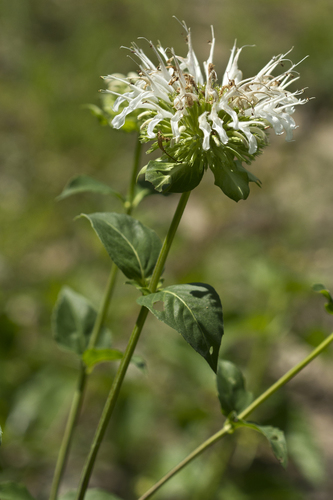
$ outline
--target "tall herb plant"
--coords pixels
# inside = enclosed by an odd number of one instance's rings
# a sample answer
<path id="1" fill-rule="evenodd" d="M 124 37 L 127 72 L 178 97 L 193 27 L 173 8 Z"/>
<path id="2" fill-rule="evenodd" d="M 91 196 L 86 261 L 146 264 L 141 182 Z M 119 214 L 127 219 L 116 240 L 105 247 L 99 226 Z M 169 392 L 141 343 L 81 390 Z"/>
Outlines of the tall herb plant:
<path id="1" fill-rule="evenodd" d="M 216 184 L 226 196 L 237 202 L 248 198 L 250 182 L 261 185 L 260 180 L 247 168 L 268 144 L 268 132 L 271 128 L 278 135 L 285 133 L 286 140 L 290 141 L 296 125 L 292 116 L 296 107 L 308 101 L 300 98 L 303 90 L 290 91 L 289 86 L 299 79 L 297 66 L 288 59 L 289 52 L 273 57 L 254 77 L 244 78 L 238 64 L 242 49 L 234 45 L 222 79 L 218 78 L 213 61 L 215 42 L 213 27 L 208 59 L 203 63 L 203 73 L 193 49 L 191 32 L 183 21 L 181 25 L 185 33 L 188 49 L 186 57 L 177 56 L 173 50 L 148 42 L 151 58 L 134 42 L 129 49 L 138 66 L 138 71 L 127 76 L 113 74 L 104 78 L 108 89 L 102 91 L 102 107 L 90 106 L 92 112 L 105 124 L 111 124 L 113 128 L 136 133 L 138 138 L 126 197 L 107 185 L 90 177 L 79 175 L 69 181 L 59 199 L 83 192 L 93 192 L 118 198 L 123 206 L 123 212 L 83 214 L 108 253 L 112 262 L 109 279 L 99 311 L 83 296 L 68 287 L 63 288 L 56 303 L 52 320 L 54 338 L 59 345 L 75 353 L 80 360 L 77 384 L 60 448 L 50 493 L 50 500 L 57 499 L 90 373 L 96 364 L 107 361 L 119 361 L 119 366 L 110 388 L 76 491 L 61 497 L 65 500 L 77 499 L 106 500 L 118 499 L 113 494 L 88 488 L 98 452 L 115 406 L 130 363 L 142 364 L 134 352 L 149 313 L 181 334 L 186 342 L 202 357 L 216 375 L 218 397 L 224 419 L 222 428 L 200 445 L 138 499 L 147 499 L 190 462 L 219 440 L 240 428 L 254 430 L 266 437 L 277 460 L 286 468 L 287 462 L 287 446 L 283 431 L 273 426 L 261 425 L 248 420 L 252 412 L 305 367 L 333 341 L 333 332 L 311 353 L 255 399 L 247 389 L 244 377 L 237 366 L 224 358 L 221 346 L 224 330 L 221 299 L 212 285 L 204 283 L 177 284 L 165 286 L 163 276 L 168 256 L 191 192 L 198 186 L 208 168 L 212 171 Z M 119 269 L 140 294 L 137 300 L 139 307 L 137 319 L 124 352 L 110 346 L 109 332 L 105 324 Z M 156 192 L 161 194 L 180 193 L 179 201 L 163 243 L 154 231 L 133 217 L 132 213 L 144 198 Z M 31 496 L 23 486 L 15 483 L 1 483 L 0 488 L 1 499 L 31 500 Z M 153 141 L 148 153 L 159 152 L 158 157 L 150 161 L 140 170 L 142 144 Z M 327 297 L 326 311 L 333 315 L 333 298 L 323 285 L 316 285 L 315 290 Z"/>

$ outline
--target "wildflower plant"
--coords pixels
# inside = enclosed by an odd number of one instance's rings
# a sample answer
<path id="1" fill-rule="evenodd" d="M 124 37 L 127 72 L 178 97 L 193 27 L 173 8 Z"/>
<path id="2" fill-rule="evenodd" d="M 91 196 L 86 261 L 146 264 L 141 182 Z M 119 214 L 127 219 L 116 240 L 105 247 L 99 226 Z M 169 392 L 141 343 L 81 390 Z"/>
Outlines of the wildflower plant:
<path id="1" fill-rule="evenodd" d="M 292 116 L 297 105 L 307 102 L 299 97 L 303 91 L 289 91 L 289 86 L 300 78 L 288 56 L 289 52 L 274 57 L 254 77 L 244 78 L 238 66 L 242 48 L 233 47 L 223 76 L 219 81 L 213 62 L 215 39 L 213 28 L 209 54 L 201 69 L 193 49 L 191 31 L 182 23 L 187 38 L 188 50 L 186 57 L 177 56 L 173 50 L 149 44 L 155 63 L 134 42 L 130 49 L 138 65 L 138 72 L 125 76 L 114 74 L 104 77 L 107 87 L 102 94 L 102 108 L 90 107 L 100 120 L 126 132 L 137 131 L 138 137 L 127 195 L 123 195 L 104 183 L 83 175 L 71 179 L 59 199 L 86 191 L 113 196 L 122 202 L 123 212 L 84 214 L 112 260 L 110 275 L 99 311 L 86 298 L 66 286 L 61 292 L 52 317 L 54 338 L 60 346 L 75 353 L 79 360 L 79 376 L 60 450 L 51 489 L 50 500 L 56 500 L 81 408 L 87 380 L 96 364 L 107 361 L 119 361 L 119 366 L 115 375 L 82 472 L 77 492 L 63 498 L 82 500 L 86 494 L 96 458 L 130 363 L 143 364 L 133 355 L 149 312 L 182 335 L 185 341 L 205 360 L 216 376 L 218 398 L 224 420 L 222 428 L 198 447 L 138 499 L 149 499 L 161 486 L 205 450 L 225 436 L 242 427 L 257 431 L 267 438 L 276 457 L 284 467 L 287 463 L 287 447 L 283 432 L 271 426 L 263 426 L 246 420 L 251 413 L 323 351 L 333 340 L 333 333 L 302 361 L 255 399 L 246 387 L 244 376 L 236 365 L 222 358 L 220 350 L 224 329 L 221 299 L 213 286 L 205 283 L 191 283 L 164 286 L 162 277 L 168 255 L 191 191 L 198 186 L 207 168 L 212 169 L 216 185 L 230 198 L 236 201 L 248 198 L 250 181 L 260 185 L 260 181 L 243 164 L 250 165 L 268 143 L 268 131 L 272 128 L 277 135 L 284 133 L 289 142 L 296 126 Z M 105 322 L 119 269 L 142 294 L 137 300 L 140 309 L 126 349 L 122 352 L 111 345 Z M 157 191 L 163 193 L 182 193 L 163 243 L 154 231 L 132 217 L 132 212 L 145 197 Z M 140 165 L 141 143 L 152 142 L 149 152 L 160 151 L 160 157 L 150 161 L 140 171 L 149 185 L 136 182 Z M 24 487 L 14 483 L 0 484 L 0 494 L 5 498 L 32 499 Z M 115 500 L 119 497 L 96 490 L 88 490 L 88 497 L 97 500 Z M 326 310 L 332 315 L 332 296 L 322 284 L 314 288 L 329 301 Z M 283 72 L 275 75 L 281 67 Z"/>

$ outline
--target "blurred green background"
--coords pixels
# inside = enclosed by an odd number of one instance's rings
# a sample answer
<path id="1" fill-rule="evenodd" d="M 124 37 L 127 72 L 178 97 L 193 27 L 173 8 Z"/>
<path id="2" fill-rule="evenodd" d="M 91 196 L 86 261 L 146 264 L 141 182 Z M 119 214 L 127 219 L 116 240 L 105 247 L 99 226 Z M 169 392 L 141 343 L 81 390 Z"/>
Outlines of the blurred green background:
<path id="1" fill-rule="evenodd" d="M 0 453 L 0 479 L 24 482 L 32 494 L 43 500 L 48 495 L 58 449 L 77 374 L 77 359 L 57 347 L 51 337 L 50 315 L 61 286 L 67 284 L 99 306 L 110 268 L 109 258 L 84 219 L 72 221 L 81 212 L 121 210 L 117 200 L 85 194 L 56 203 L 55 199 L 71 176 L 81 173 L 91 175 L 125 193 L 131 166 L 135 137 L 100 125 L 81 105 L 99 102 L 100 75 L 137 69 L 122 47 L 143 36 L 186 55 L 183 31 L 172 15 L 185 20 L 192 29 L 194 46 L 200 62 L 206 59 L 209 51 L 210 25 L 214 24 L 217 43 L 214 62 L 221 77 L 236 37 L 239 46 L 256 44 L 242 51 L 240 65 L 245 77 L 254 75 L 272 56 L 295 46 L 290 58 L 295 62 L 307 55 L 311 56 L 300 66 L 301 77 L 297 88 L 309 87 L 305 96 L 316 98 L 296 111 L 295 142 L 289 143 L 271 133 L 271 145 L 251 168 L 263 182 L 262 190 L 253 184 L 249 200 L 237 204 L 223 196 L 208 173 L 191 197 L 164 275 L 166 285 L 196 281 L 209 282 L 220 294 L 225 313 L 225 333 L 221 355 L 240 365 L 255 396 L 310 351 L 332 330 L 332 320 L 323 309 L 324 299 L 311 290 L 312 283 L 321 282 L 333 290 L 333 111 L 332 106 L 333 60 L 332 1 L 199 0 L 176 2 L 117 0 L 2 0 L 0 7 L 0 205 L 1 227 L 0 268 L 0 424 L 5 433 Z M 102 447 L 91 483 L 128 499 L 134 499 L 222 424 L 213 376 L 207 364 L 173 331 L 150 316 L 137 350 L 147 363 L 146 374 L 131 366 L 115 415 Z M 280 426 L 286 433 L 291 459 L 286 472 L 278 465 L 263 438 L 249 431 L 230 436 L 192 464 L 155 497 L 161 500 L 330 500 L 333 494 L 333 371 L 331 348 L 254 415 L 259 422 Z M 93 371 L 62 491 L 75 487 L 114 372 L 114 365 L 106 364 Z M 124 348 L 138 310 L 137 293 L 120 278 L 108 320 L 115 348 Z M 178 198 L 175 194 L 169 197 L 153 196 L 144 200 L 134 215 L 154 229 L 163 239 Z M 138 43 L 148 49 L 146 40 Z"/>

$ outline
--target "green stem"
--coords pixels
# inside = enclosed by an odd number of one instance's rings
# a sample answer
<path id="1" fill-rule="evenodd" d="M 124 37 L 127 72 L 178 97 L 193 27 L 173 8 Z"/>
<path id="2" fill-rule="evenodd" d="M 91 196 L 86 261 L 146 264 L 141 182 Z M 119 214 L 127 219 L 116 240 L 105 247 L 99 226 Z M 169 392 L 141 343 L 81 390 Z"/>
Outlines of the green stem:
<path id="1" fill-rule="evenodd" d="M 55 471 L 51 487 L 50 500 L 56 500 L 61 480 L 65 470 L 72 440 L 74 432 L 78 419 L 82 405 L 87 378 L 87 374 L 85 364 L 81 363 L 79 376 L 76 390 L 72 402 L 57 460 Z M 101 307 L 97 316 L 89 342 L 87 349 L 95 348 L 97 342 L 103 325 L 105 321 L 115 287 L 118 268 L 113 262 L 111 269 L 106 289 Z M 129 215 L 132 213 L 135 187 L 137 174 L 139 165 L 142 146 L 138 138 L 135 151 L 132 172 L 127 196 L 127 200 L 124 206 L 126 214 Z"/>
<path id="2" fill-rule="evenodd" d="M 96 319 L 94 326 L 88 345 L 87 349 L 92 349 L 96 346 L 101 330 L 106 318 L 108 310 L 115 287 L 117 274 L 118 272 L 118 268 L 113 262 L 112 266 L 102 304 Z"/>
<path id="3" fill-rule="evenodd" d="M 260 396 L 244 410 L 238 415 L 238 419 L 244 419 L 273 394 L 284 385 L 293 378 L 314 359 L 333 341 L 333 332 L 324 341 L 305 358 L 299 363 L 291 369 L 275 383 Z"/>
<path id="4" fill-rule="evenodd" d="M 333 333 L 331 333 L 329 337 L 324 341 L 305 358 L 298 364 L 290 370 L 268 389 L 236 417 L 238 419 L 244 419 L 273 394 L 295 376 L 327 347 L 333 340 Z M 168 473 L 156 483 L 143 495 L 138 500 L 147 500 L 170 479 L 198 456 L 232 430 L 232 424 L 227 420 L 223 428 L 208 439 L 198 447 Z"/>
<path id="5" fill-rule="evenodd" d="M 56 500 L 60 484 L 66 465 L 73 436 L 74 431 L 82 405 L 86 381 L 87 376 L 85 366 L 81 363 L 79 376 L 71 407 L 67 421 L 62 441 L 59 451 L 50 494 L 50 500 Z"/>
<path id="6" fill-rule="evenodd" d="M 105 405 L 83 470 L 77 496 L 77 500 L 83 500 L 88 486 L 98 452 L 115 405 L 129 364 L 140 336 L 143 327 L 149 311 L 146 307 L 141 307 L 136 323 L 131 335 L 125 352 L 118 369 Z M 187 203 L 190 193 L 190 191 L 182 194 L 168 232 L 158 258 L 149 287 L 150 292 L 155 292 L 159 282 L 171 245 Z"/>

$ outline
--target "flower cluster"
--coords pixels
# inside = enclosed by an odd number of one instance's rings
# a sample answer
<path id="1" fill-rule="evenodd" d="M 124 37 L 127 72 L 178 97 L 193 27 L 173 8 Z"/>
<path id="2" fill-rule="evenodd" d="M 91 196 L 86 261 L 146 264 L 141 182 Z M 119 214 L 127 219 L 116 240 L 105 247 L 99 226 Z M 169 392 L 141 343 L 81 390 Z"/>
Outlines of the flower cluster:
<path id="1" fill-rule="evenodd" d="M 154 64 L 134 42 L 130 49 L 139 61 L 138 76 L 124 79 L 115 74 L 104 77 L 110 88 L 104 92 L 117 96 L 112 110 L 118 114 L 112 120 L 113 127 L 118 129 L 124 126 L 128 115 L 140 109 L 139 119 L 142 141 L 155 141 L 150 151 L 159 148 L 162 153 L 160 160 L 149 162 L 145 168 L 146 178 L 160 191 L 182 192 L 192 189 L 199 183 L 206 168 L 210 167 L 215 177 L 215 183 L 230 197 L 236 200 L 245 199 L 249 194 L 248 182 L 261 182 L 244 168 L 242 162 L 250 164 L 267 143 L 267 129 L 273 128 L 276 134 L 286 133 L 286 140 L 290 141 L 296 125 L 292 117 L 296 105 L 304 103 L 308 100 L 298 97 L 304 90 L 291 92 L 286 89 L 300 77 L 294 70 L 297 65 L 286 58 L 290 51 L 272 58 L 256 76 L 244 79 L 238 63 L 242 48 L 233 47 L 222 81 L 219 83 L 213 62 L 215 39 L 213 28 L 209 57 L 203 64 L 203 75 L 192 45 L 191 32 L 183 21 L 182 25 L 187 34 L 188 52 L 186 57 L 177 56 L 173 49 L 164 49 L 160 44 L 156 47 L 149 42 L 158 63 Z M 128 87 L 128 91 L 120 93 L 113 88 L 111 83 L 116 81 Z M 287 64 L 291 66 L 276 77 L 272 74 L 275 69 Z"/>

